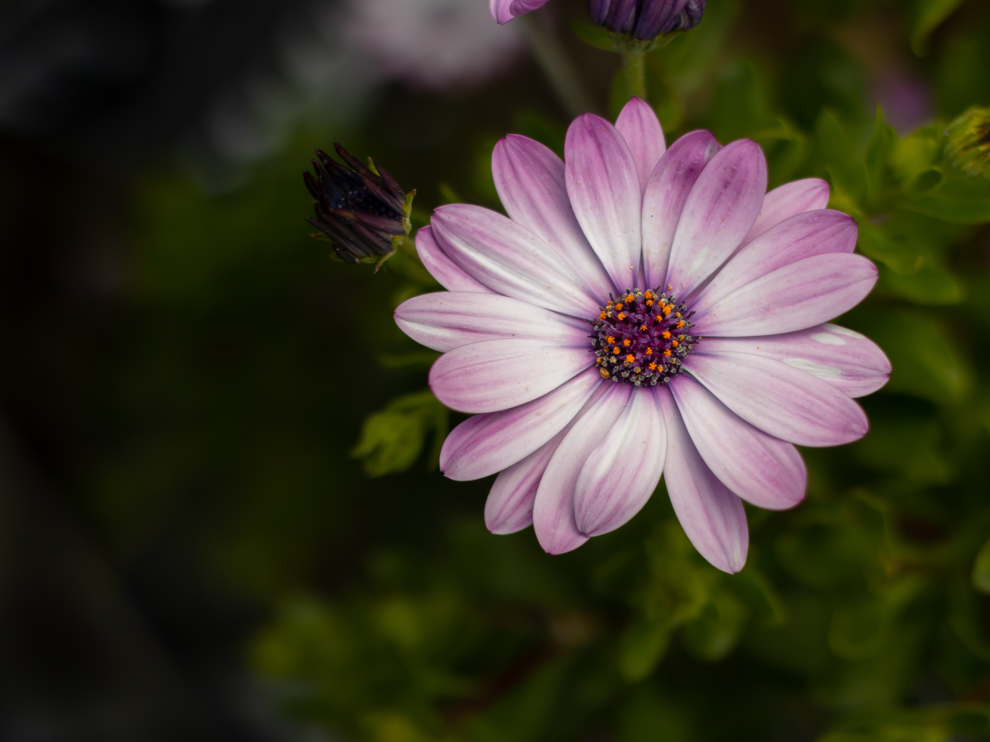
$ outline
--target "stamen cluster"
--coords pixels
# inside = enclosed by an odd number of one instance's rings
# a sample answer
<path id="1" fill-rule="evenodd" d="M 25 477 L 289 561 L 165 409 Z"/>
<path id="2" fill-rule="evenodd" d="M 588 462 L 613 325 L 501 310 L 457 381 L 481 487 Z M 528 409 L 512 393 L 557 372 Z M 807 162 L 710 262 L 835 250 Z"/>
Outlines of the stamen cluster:
<path id="1" fill-rule="evenodd" d="M 678 304 L 675 298 L 657 290 L 630 289 L 617 298 L 612 296 L 593 323 L 592 345 L 602 377 L 617 382 L 651 386 L 668 383 L 680 370 L 682 359 L 688 355 L 697 339 L 690 334 L 691 327 L 690 316 L 684 304 Z"/>

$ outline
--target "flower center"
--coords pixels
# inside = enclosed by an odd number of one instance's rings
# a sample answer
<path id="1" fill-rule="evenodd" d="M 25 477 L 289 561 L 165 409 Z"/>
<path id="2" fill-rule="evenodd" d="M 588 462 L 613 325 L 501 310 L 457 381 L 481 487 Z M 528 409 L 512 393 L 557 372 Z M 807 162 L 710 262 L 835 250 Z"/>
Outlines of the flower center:
<path id="1" fill-rule="evenodd" d="M 659 291 L 630 289 L 617 299 L 612 296 L 593 323 L 592 345 L 602 377 L 617 382 L 651 386 L 667 383 L 679 372 L 682 359 L 687 356 L 698 339 L 689 334 L 692 326 L 687 308 L 673 297 Z"/>

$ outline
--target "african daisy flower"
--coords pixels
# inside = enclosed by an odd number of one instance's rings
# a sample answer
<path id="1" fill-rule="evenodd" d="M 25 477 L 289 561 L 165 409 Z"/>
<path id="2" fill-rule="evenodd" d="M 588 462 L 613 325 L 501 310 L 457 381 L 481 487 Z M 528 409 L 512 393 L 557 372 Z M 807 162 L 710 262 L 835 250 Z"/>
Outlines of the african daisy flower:
<path id="1" fill-rule="evenodd" d="M 414 297 L 397 308 L 396 321 L 411 338 L 444 354 L 433 364 L 428 381 L 438 399 L 453 410 L 476 414 L 453 430 L 443 445 L 440 466 L 452 480 L 472 480 L 498 473 L 484 510 L 489 530 L 504 535 L 533 525 L 538 541 L 549 554 L 567 552 L 626 523 L 642 508 L 664 475 L 673 508 L 692 543 L 714 566 L 732 573 L 743 568 L 749 544 L 744 502 L 773 511 L 795 506 L 804 498 L 808 473 L 795 445 L 818 447 L 844 444 L 865 436 L 868 421 L 855 399 L 885 384 L 890 363 L 868 338 L 825 322 L 857 305 L 875 285 L 877 269 L 856 253 L 857 225 L 850 216 L 826 208 L 830 188 L 820 179 L 797 181 L 766 193 L 767 163 L 757 143 L 742 139 L 722 148 L 708 131 L 689 132 L 666 150 L 661 126 L 649 106 L 634 98 L 613 125 L 590 113 L 573 121 L 566 138 L 564 162 L 535 140 L 510 135 L 497 144 L 493 157 L 494 180 L 508 216 L 472 205 L 443 205 L 415 238 L 423 263 L 447 291 Z"/>

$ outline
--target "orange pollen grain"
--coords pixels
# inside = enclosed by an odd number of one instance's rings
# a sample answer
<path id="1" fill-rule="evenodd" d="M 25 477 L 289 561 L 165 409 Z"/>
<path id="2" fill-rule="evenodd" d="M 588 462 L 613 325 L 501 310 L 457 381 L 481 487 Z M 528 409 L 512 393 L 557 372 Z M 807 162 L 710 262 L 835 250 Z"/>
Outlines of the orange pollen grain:
<path id="1" fill-rule="evenodd" d="M 628 304 L 633 302 L 635 298 L 632 294 L 626 296 L 625 300 Z"/>
<path id="2" fill-rule="evenodd" d="M 665 339 L 670 339 L 672 334 L 668 331 L 664 331 L 661 336 Z"/>
<path id="3" fill-rule="evenodd" d="M 683 321 L 679 321 L 675 326 L 676 329 L 680 329 L 684 327 L 684 323 Z"/>
<path id="4" fill-rule="evenodd" d="M 621 303 L 619 303 L 615 305 L 616 310 L 617 310 L 621 311 L 624 307 L 625 306 Z"/>
<path id="5" fill-rule="evenodd" d="M 626 357 L 626 362 L 629 363 L 633 363 L 635 360 L 635 356 L 632 354 L 628 354 Z"/>
<path id="6" fill-rule="evenodd" d="M 646 291 L 644 295 L 646 299 L 651 299 L 652 297 L 652 292 L 650 291 Z"/>
<path id="7" fill-rule="evenodd" d="M 654 302 L 651 300 L 647 300 L 646 302 L 646 306 L 649 307 L 653 306 Z"/>
<path id="8" fill-rule="evenodd" d="M 617 355 L 620 353 L 620 349 L 618 347 L 614 347 L 616 348 L 613 348 L 613 352 L 616 356 Z"/>
<path id="9" fill-rule="evenodd" d="M 614 336 L 608 336 L 606 341 L 610 344 L 615 344 L 616 341 Z"/>
<path id="10" fill-rule="evenodd" d="M 627 316 L 623 313 L 621 312 L 617 315 L 617 319 L 620 321 L 623 321 L 626 317 Z"/>
<path id="11" fill-rule="evenodd" d="M 649 370 L 653 371 L 656 370 L 657 366 L 656 362 L 651 362 L 648 366 Z"/>
<path id="12" fill-rule="evenodd" d="M 600 320 L 604 321 L 607 317 L 607 314 L 604 312 L 603 311 L 600 315 Z"/>
<path id="13" fill-rule="evenodd" d="M 665 357 L 669 357 L 672 355 L 672 351 L 669 349 L 665 349 L 667 350 L 664 350 L 663 354 Z"/>
<path id="14" fill-rule="evenodd" d="M 672 344 L 672 347 L 677 348 L 679 344 L 677 340 L 673 340 L 671 344 Z"/>
<path id="15" fill-rule="evenodd" d="M 665 305 L 663 308 L 663 312 L 665 316 L 670 314 L 673 310 L 673 305 Z"/>
<path id="16" fill-rule="evenodd" d="M 653 350 L 652 348 L 648 348 L 644 351 L 646 352 L 643 354 L 648 356 L 653 354 Z"/>
<path id="17" fill-rule="evenodd" d="M 625 347 L 629 347 L 631 345 L 631 341 L 630 339 L 626 339 L 622 342 Z"/>
<path id="18" fill-rule="evenodd" d="M 640 327 L 640 331 L 642 332 L 646 332 L 648 329 L 647 325 L 641 325 Z"/>

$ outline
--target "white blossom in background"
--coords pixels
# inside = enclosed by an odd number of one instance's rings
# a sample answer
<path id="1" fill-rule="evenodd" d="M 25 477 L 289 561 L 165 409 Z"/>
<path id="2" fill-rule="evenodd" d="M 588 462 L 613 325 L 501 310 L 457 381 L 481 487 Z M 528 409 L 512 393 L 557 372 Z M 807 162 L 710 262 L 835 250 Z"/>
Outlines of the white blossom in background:
<path id="1" fill-rule="evenodd" d="M 385 75 L 425 88 L 438 89 L 479 83 L 503 70 L 513 59 L 523 40 L 514 28 L 501 28 L 494 23 L 484 0 L 349 0 L 348 37 L 381 67 Z"/>

